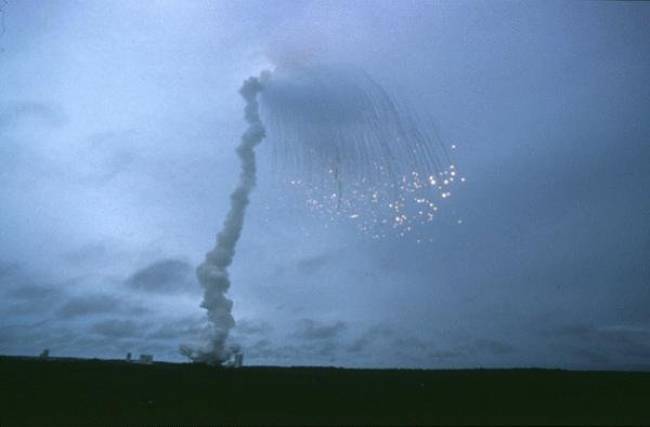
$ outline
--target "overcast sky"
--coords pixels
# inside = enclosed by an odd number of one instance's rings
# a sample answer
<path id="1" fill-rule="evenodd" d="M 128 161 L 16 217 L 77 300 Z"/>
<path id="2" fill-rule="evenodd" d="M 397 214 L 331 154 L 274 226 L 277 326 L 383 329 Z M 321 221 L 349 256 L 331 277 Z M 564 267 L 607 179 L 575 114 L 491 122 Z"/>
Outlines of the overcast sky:
<path id="1" fill-rule="evenodd" d="M 259 175 L 231 274 L 236 325 L 232 337 L 244 347 L 246 364 L 443 368 L 532 366 L 589 369 L 650 369 L 650 4 L 643 2 L 351 1 L 8 1 L 1 3 L 4 26 L 0 40 L 0 353 L 35 355 L 47 347 L 52 355 L 121 358 L 127 353 L 152 353 L 158 359 L 181 361 L 178 345 L 201 342 L 206 313 L 199 306 L 202 294 L 193 271 L 214 243 L 239 171 L 234 149 L 245 126 L 238 89 L 243 79 L 270 66 L 274 58 L 301 49 L 328 61 L 362 67 L 395 97 L 433 116 L 444 144 L 457 146 L 454 162 L 468 179 L 436 220 L 416 231 L 426 244 L 395 236 L 373 241 L 344 222 L 325 227 L 322 220 L 309 214 L 299 196 L 277 182 L 282 173 L 271 163 L 271 148 L 263 143 L 259 150 Z"/>

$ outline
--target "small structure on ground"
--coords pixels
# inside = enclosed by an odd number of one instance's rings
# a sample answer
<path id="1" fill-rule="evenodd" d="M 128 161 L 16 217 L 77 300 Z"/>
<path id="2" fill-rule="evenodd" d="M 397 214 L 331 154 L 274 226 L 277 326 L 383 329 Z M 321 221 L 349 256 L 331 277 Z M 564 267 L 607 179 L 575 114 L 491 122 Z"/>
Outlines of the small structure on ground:
<path id="1" fill-rule="evenodd" d="M 131 362 L 132 360 L 132 353 L 130 352 L 128 352 L 126 356 L 126 360 L 127 362 Z"/>
<path id="2" fill-rule="evenodd" d="M 39 357 L 42 359 L 46 359 L 49 358 L 49 349 L 45 349 L 40 353 Z"/>
<path id="3" fill-rule="evenodd" d="M 153 362 L 153 355 L 149 354 L 141 354 L 139 358 L 138 362 L 144 364 L 152 364 Z"/>

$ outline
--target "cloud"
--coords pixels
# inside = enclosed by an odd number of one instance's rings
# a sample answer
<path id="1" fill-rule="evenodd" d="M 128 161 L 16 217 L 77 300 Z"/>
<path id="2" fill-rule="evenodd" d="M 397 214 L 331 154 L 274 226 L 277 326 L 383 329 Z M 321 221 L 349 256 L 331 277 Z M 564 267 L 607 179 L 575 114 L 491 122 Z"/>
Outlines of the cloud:
<path id="1" fill-rule="evenodd" d="M 589 363 L 596 365 L 606 365 L 610 363 L 611 359 L 607 356 L 601 351 L 596 351 L 588 349 L 583 348 L 581 349 L 575 349 L 572 353 L 582 359 L 585 360 Z"/>
<path id="2" fill-rule="evenodd" d="M 177 259 L 161 259 L 137 271 L 128 278 L 126 282 L 129 287 L 142 291 L 160 294 L 169 294 L 185 292 L 199 292 L 200 290 L 193 273 L 194 269 L 188 262 Z"/>
<path id="3" fill-rule="evenodd" d="M 125 320 L 113 319 L 98 322 L 92 325 L 92 332 L 99 335 L 110 338 L 134 338 L 142 335 L 142 326 L 137 324 L 131 320 Z"/>
<path id="4" fill-rule="evenodd" d="M 19 323 L 4 325 L 0 326 L 0 348 L 3 354 L 35 354 L 54 343 L 62 344 L 63 343 L 68 344 L 76 338 L 75 333 L 66 329 L 58 328 L 53 328 L 51 324 L 47 321 L 38 321 L 40 322 Z"/>
<path id="5" fill-rule="evenodd" d="M 50 303 L 52 303 L 54 299 L 61 296 L 62 292 L 55 288 L 40 285 L 30 284 L 22 284 L 10 290 L 6 293 L 6 297 L 18 300 L 24 300 L 33 301 L 46 300 Z"/>
<path id="6" fill-rule="evenodd" d="M 84 175 L 90 181 L 97 184 L 103 184 L 111 180 L 120 174 L 130 169 L 137 160 L 136 152 L 132 149 L 136 144 L 137 134 L 131 130 L 124 131 L 109 131 L 97 133 L 92 135 L 88 138 L 85 153 L 87 162 Z"/>
<path id="7" fill-rule="evenodd" d="M 270 323 L 262 320 L 256 319 L 241 319 L 243 320 L 238 320 L 235 326 L 234 331 L 236 334 L 249 336 L 252 335 L 264 335 L 268 334 L 272 332 L 273 328 Z"/>
<path id="8" fill-rule="evenodd" d="M 97 263 L 105 259 L 108 255 L 108 251 L 106 247 L 103 243 L 93 243 L 81 247 L 71 251 L 66 252 L 63 256 L 64 260 L 74 265 L 80 266 L 81 265 Z"/>
<path id="9" fill-rule="evenodd" d="M 367 330 L 360 336 L 352 342 L 352 344 L 348 347 L 348 351 L 354 353 L 360 353 L 368 350 L 379 342 L 383 341 L 391 337 L 394 333 L 393 329 L 386 325 L 374 325 Z"/>
<path id="10" fill-rule="evenodd" d="M 174 359 L 178 352 L 178 344 L 148 339 L 144 332 L 149 329 L 149 325 L 131 320 L 114 318 L 92 324 L 88 330 L 47 320 L 46 321 L 14 323 L 0 326 L 0 349 L 2 353 L 7 354 L 37 355 L 45 348 L 49 348 L 53 356 L 110 357 L 122 357 L 127 351 L 135 353 L 142 352 L 161 354 L 168 358 Z"/>
<path id="11" fill-rule="evenodd" d="M 507 343 L 502 341 L 487 339 L 478 339 L 473 344 L 473 350 L 479 353 L 489 353 L 495 355 L 505 355 L 514 353 L 516 351 L 514 347 Z"/>
<path id="12" fill-rule="evenodd" d="M 286 344 L 275 346 L 269 339 L 262 339 L 255 342 L 253 345 L 246 347 L 246 355 L 252 359 L 260 359 L 278 361 L 294 361 L 298 359 L 307 360 L 313 362 L 319 360 L 325 360 L 334 361 L 338 347 L 336 343 L 330 340 L 320 341 L 312 341 L 307 344 L 299 345 Z"/>
<path id="13" fill-rule="evenodd" d="M 174 321 L 167 322 L 147 335 L 147 338 L 154 339 L 167 340 L 171 339 L 178 340 L 178 339 L 189 340 L 194 337 L 202 335 L 206 333 L 206 324 L 204 319 L 200 319 L 193 317 L 188 317 Z"/>
<path id="14" fill-rule="evenodd" d="M 418 352 L 417 353 L 423 352 L 431 348 L 431 345 L 419 338 L 410 336 L 397 336 L 392 342 L 392 346 L 397 349 L 401 351 L 405 351 L 408 353 Z"/>
<path id="15" fill-rule="evenodd" d="M 50 126 L 59 126 L 65 122 L 65 116 L 61 110 L 54 106 L 45 103 L 37 102 L 28 102 L 15 102 L 5 103 L 0 105 L 0 132 L 11 126 L 18 125 L 23 122 L 30 121 L 35 121 Z"/>
<path id="16" fill-rule="evenodd" d="M 648 210 L 648 125 L 649 97 L 640 77 L 650 65 L 641 42 L 648 32 L 637 12 L 626 9 L 602 21 L 602 10 L 584 14 L 581 7 L 494 10 L 478 7 L 470 13 L 450 3 L 440 14 L 428 6 L 381 5 L 335 6 L 322 3 L 317 7 L 288 4 L 277 8 L 227 7 L 232 25 L 208 38 L 177 24 L 183 20 L 199 28 L 193 14 L 210 15 L 197 6 L 164 7 L 163 19 L 142 19 L 152 8 L 114 7 L 97 15 L 95 6 L 74 8 L 75 26 L 42 41 L 41 14 L 13 14 L 26 19 L 7 59 L 8 82 L 0 102 L 0 174 L 6 183 L 0 191 L 3 233 L 0 244 L 8 260 L 36 262 L 44 277 L 30 271 L 26 281 L 17 275 L 15 265 L 0 263 L 0 324 L 30 323 L 57 314 L 73 320 L 52 322 L 88 338 L 88 346 L 101 355 L 97 340 L 111 341 L 87 332 L 93 323 L 110 318 L 143 320 L 127 314 L 124 294 L 150 298 L 152 324 L 141 340 L 161 343 L 194 333 L 199 326 L 172 319 L 199 312 L 200 290 L 192 271 L 187 282 L 147 280 L 142 270 L 181 247 L 199 256 L 236 178 L 232 142 L 241 128 L 236 87 L 245 72 L 265 61 L 255 52 L 249 55 L 203 49 L 217 40 L 244 33 L 249 47 L 286 44 L 301 29 L 316 26 L 316 38 L 324 38 L 327 60 L 347 60 L 366 67 L 380 83 L 432 114 L 446 143 L 460 145 L 451 155 L 469 181 L 442 207 L 439 218 L 403 239 L 389 237 L 376 242 L 351 230 L 353 224 L 330 224 L 324 232 L 318 218 L 303 216 L 303 193 L 285 193 L 270 181 L 272 147 L 266 144 L 260 154 L 260 191 L 253 200 L 249 236 L 233 272 L 237 280 L 232 289 L 236 310 L 256 318 L 267 312 L 275 329 L 254 320 L 238 322 L 234 330 L 245 344 L 292 357 L 331 350 L 335 342 L 351 363 L 401 366 L 398 344 L 407 352 L 428 349 L 418 356 L 443 366 L 501 361 L 520 364 L 611 363 L 647 355 L 648 336 L 630 325 L 650 325 Z M 64 50 L 85 59 L 72 67 L 64 61 L 36 82 L 26 71 L 47 65 L 48 54 Z M 330 338 L 296 338 L 294 322 L 303 317 L 328 321 L 300 328 L 301 333 L 321 336 L 340 319 L 349 327 Z M 160 40 L 153 31 L 172 43 L 156 56 L 154 73 L 135 40 Z M 59 286 L 51 281 L 70 276 L 109 274 L 120 282 Z M 352 49 L 335 43 L 344 34 L 336 31 L 360 16 L 362 30 Z M 572 320 L 587 319 L 596 323 L 541 337 L 535 331 Z M 134 55 L 128 68 L 110 60 L 126 45 Z M 381 33 L 404 16 L 415 24 L 382 38 Z M 78 75 L 77 90 L 43 91 Z M 95 292 L 105 292 L 117 303 L 113 312 L 94 299 Z M 68 123 L 55 105 L 36 102 L 52 98 L 70 110 Z M 101 242 L 109 234 L 120 243 L 79 247 L 73 242 Z M 395 329 L 354 326 L 384 319 Z M 629 322 L 626 330 L 601 328 L 603 322 Z M 87 43 L 67 43 L 70 35 L 92 34 Z M 415 245 L 411 238 L 420 233 L 433 244 Z M 512 23 L 493 31 L 493 17 Z M 563 28 L 578 15 L 583 28 Z M 447 226 L 447 218 L 463 218 L 463 226 Z M 215 108 L 223 114 L 220 124 L 209 120 Z M 549 62 L 549 72 L 536 73 L 542 61 Z M 200 78 L 209 62 L 217 72 Z M 151 22 L 146 27 L 127 25 L 132 20 Z M 414 334 L 424 342 L 395 339 Z M 16 335 L 16 342 L 30 340 L 31 335 Z M 255 17 L 240 26 L 248 11 Z M 107 26 L 97 34 L 97 19 Z M 566 39 L 559 52 L 554 41 Z M 405 47 L 420 54 L 404 56 Z M 281 277 L 268 281 L 275 268 Z M 54 341 L 66 336 L 50 332 Z M 267 216 L 262 199 L 272 208 Z M 295 28 L 287 33 L 283 20 Z"/>
<path id="17" fill-rule="evenodd" d="M 296 266 L 299 272 L 305 274 L 315 274 L 328 264 L 332 262 L 334 258 L 332 254 L 323 254 L 315 256 L 307 257 L 302 259 L 297 262 Z"/>
<path id="18" fill-rule="evenodd" d="M 417 365 L 426 364 L 429 359 L 448 361 L 454 359 L 477 356 L 493 355 L 502 356 L 514 353 L 516 349 L 509 344 L 498 340 L 483 338 L 469 341 L 455 347 L 438 349 L 435 344 L 419 337 L 397 332 L 387 325 L 379 324 L 369 328 L 347 347 L 347 352 L 359 354 L 370 354 L 380 352 L 387 356 L 394 357 L 401 362 L 410 361 Z"/>
<path id="19" fill-rule="evenodd" d="M 3 316 L 9 314 L 18 316 L 29 315 L 41 315 L 48 314 L 52 309 L 60 300 L 63 294 L 55 288 L 29 284 L 11 290 L 5 294 L 5 297 L 0 305 L 0 312 Z"/>
<path id="20" fill-rule="evenodd" d="M 83 316 L 111 313 L 122 311 L 124 303 L 116 297 L 110 295 L 98 294 L 96 295 L 87 295 L 71 298 L 58 310 L 58 317 L 61 319 L 70 319 Z"/>
<path id="21" fill-rule="evenodd" d="M 265 358 L 271 356 L 272 350 L 272 344 L 270 340 L 266 339 L 262 339 L 255 342 L 254 344 L 247 348 L 247 353 L 254 357 L 258 357 Z"/>
<path id="22" fill-rule="evenodd" d="M 0 261 L 0 280 L 1 280 L 6 277 L 12 276 L 13 275 L 17 272 L 18 268 L 17 264 Z"/>
<path id="23" fill-rule="evenodd" d="M 433 351 L 428 353 L 428 354 L 432 359 L 447 360 L 459 358 L 466 356 L 464 352 L 457 350 L 441 350 L 437 351 Z"/>
<path id="24" fill-rule="evenodd" d="M 247 347 L 245 350 L 245 354 L 252 359 L 260 359 L 289 360 L 297 355 L 302 349 L 289 345 L 274 346 L 270 340 L 266 339 L 257 340 L 253 345 Z"/>
<path id="25" fill-rule="evenodd" d="M 16 315 L 41 314 L 49 312 L 61 299 L 64 294 L 57 286 L 39 284 L 33 277 L 21 270 L 17 264 L 0 264 L 0 288 L 4 291 L 0 303 L 0 312 L 4 315 L 11 314 Z"/>
<path id="26" fill-rule="evenodd" d="M 348 327 L 343 321 L 333 322 L 321 322 L 310 319 L 303 319 L 298 322 L 297 330 L 291 336 L 302 341 L 288 340 L 277 341 L 265 337 L 257 339 L 252 344 L 244 346 L 247 357 L 256 360 L 262 360 L 275 363 L 290 361 L 306 364 L 318 363 L 326 361 L 332 362 L 336 359 L 340 345 L 341 334 Z M 245 323 L 243 328 L 247 329 L 251 338 L 263 336 L 271 331 L 271 327 L 263 322 L 252 322 L 249 324 Z"/>
<path id="27" fill-rule="evenodd" d="M 647 279 L 642 279 L 649 276 L 650 270 L 645 264 L 650 257 L 650 250 L 644 249 L 640 256 L 638 265 L 643 265 L 644 272 L 638 275 L 641 279 L 639 280 L 634 292 L 627 292 L 618 296 L 619 306 L 621 309 L 621 315 L 622 319 L 630 323 L 650 325 L 650 291 L 650 286 L 647 286 Z M 631 270 L 631 267 L 626 270 Z M 649 242 L 647 246 L 650 246 Z"/>
<path id="28" fill-rule="evenodd" d="M 298 331 L 294 335 L 300 338 L 307 340 L 323 340 L 335 338 L 346 329 L 346 322 L 338 321 L 334 323 L 321 323 L 311 319 L 302 319 L 299 323 Z"/>
<path id="29" fill-rule="evenodd" d="M 599 326 L 582 323 L 575 323 L 559 327 L 548 333 L 560 341 L 559 346 L 563 348 L 569 348 L 575 354 L 595 362 L 600 358 L 604 362 L 611 360 L 622 362 L 644 361 L 650 358 L 650 327 L 627 324 Z"/>

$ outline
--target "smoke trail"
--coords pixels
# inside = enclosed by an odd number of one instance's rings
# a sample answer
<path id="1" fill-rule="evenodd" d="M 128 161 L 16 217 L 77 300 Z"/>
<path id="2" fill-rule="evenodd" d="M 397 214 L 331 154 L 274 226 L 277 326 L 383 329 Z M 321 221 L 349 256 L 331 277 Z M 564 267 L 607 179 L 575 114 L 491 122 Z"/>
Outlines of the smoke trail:
<path id="1" fill-rule="evenodd" d="M 207 254 L 203 263 L 197 267 L 197 277 L 204 290 L 204 296 L 201 306 L 206 309 L 211 328 L 210 347 L 206 350 L 192 349 L 185 346 L 181 347 L 181 353 L 195 361 L 213 364 L 221 364 L 229 358 L 233 350 L 225 347 L 230 330 L 235 323 L 231 313 L 233 302 L 225 296 L 230 284 L 228 269 L 233 260 L 236 246 L 242 231 L 246 208 L 249 203 L 249 195 L 256 183 L 256 162 L 254 149 L 265 136 L 265 130 L 260 119 L 257 96 L 263 87 L 257 78 L 251 77 L 244 82 L 239 92 L 246 101 L 245 112 L 245 119 L 248 125 L 236 150 L 241 162 L 241 170 L 237 187 L 230 196 L 231 206 L 221 230 L 217 236 L 216 246 Z"/>
<path id="2" fill-rule="evenodd" d="M 412 229 L 415 223 L 431 221 L 437 208 L 432 195 L 438 191 L 442 199 L 451 195 L 447 187 L 454 182 L 457 173 L 453 164 L 443 169 L 441 163 L 450 162 L 443 145 L 420 124 L 415 114 L 405 114 L 383 88 L 361 70 L 315 65 L 263 72 L 259 78 L 249 77 L 239 91 L 246 102 L 245 117 L 248 126 L 236 151 L 242 164 L 238 186 L 231 195 L 231 206 L 213 249 L 197 269 L 197 276 L 204 290 L 204 296 L 201 306 L 206 309 L 210 326 L 210 346 L 206 349 L 195 349 L 183 346 L 180 351 L 192 360 L 214 364 L 223 364 L 239 349 L 226 347 L 229 333 L 235 323 L 231 313 L 233 302 L 225 296 L 231 284 L 227 268 L 232 264 L 237 242 L 241 234 L 246 208 L 256 180 L 256 164 L 254 148 L 267 136 L 259 114 L 258 94 L 264 89 L 262 100 L 265 114 L 275 134 L 274 148 L 284 161 L 284 166 L 292 166 L 306 182 L 313 182 L 308 189 L 310 206 L 327 211 L 327 202 L 334 200 L 336 213 L 348 213 L 365 231 L 377 226 L 399 228 L 401 234 Z M 334 194 L 324 182 L 333 177 L 336 185 Z M 377 207 L 387 207 L 390 211 L 383 216 L 377 214 Z"/>

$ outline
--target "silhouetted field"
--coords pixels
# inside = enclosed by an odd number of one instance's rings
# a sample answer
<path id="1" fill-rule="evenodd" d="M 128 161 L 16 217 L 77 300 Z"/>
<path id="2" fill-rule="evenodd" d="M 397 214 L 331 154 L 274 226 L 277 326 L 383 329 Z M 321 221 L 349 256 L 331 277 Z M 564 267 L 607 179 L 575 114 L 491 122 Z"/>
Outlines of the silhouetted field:
<path id="1" fill-rule="evenodd" d="M 237 369 L 217 369 L 199 365 L 158 363 L 151 365 L 140 365 L 117 361 L 85 360 L 46 360 L 0 357 L 0 425 L 55 425 L 94 424 L 111 425 L 260 424 L 264 425 L 313 424 L 559 424 L 650 425 L 650 373 L 618 372 L 584 372 L 545 370 L 465 370 L 443 371 L 415 370 L 353 370 L 349 369 L 252 367 Z"/>

